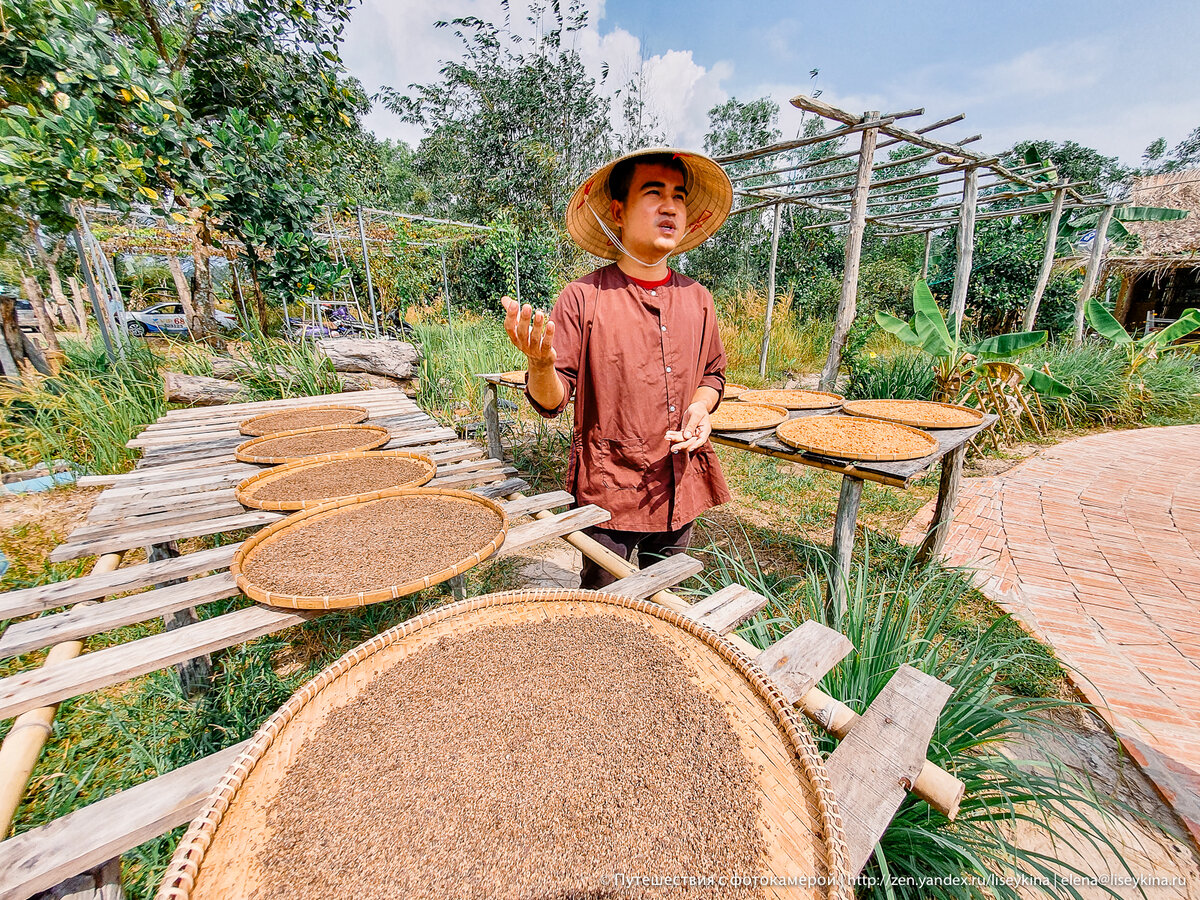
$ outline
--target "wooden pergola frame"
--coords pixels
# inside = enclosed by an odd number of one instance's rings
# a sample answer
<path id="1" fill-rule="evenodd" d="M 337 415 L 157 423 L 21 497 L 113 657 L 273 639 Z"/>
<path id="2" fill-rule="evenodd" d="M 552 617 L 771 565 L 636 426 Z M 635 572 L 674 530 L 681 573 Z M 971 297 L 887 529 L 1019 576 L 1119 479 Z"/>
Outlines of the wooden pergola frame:
<path id="1" fill-rule="evenodd" d="M 831 219 L 804 228 L 847 227 L 845 265 L 833 338 L 820 379 L 821 390 L 832 390 L 857 305 L 857 285 L 863 237 L 868 223 L 886 235 L 925 235 L 924 277 L 927 273 L 932 233 L 958 225 L 958 251 L 949 311 L 957 326 L 961 325 L 971 273 L 975 223 L 980 220 L 1050 213 L 1050 224 L 1044 258 L 1036 289 L 1024 317 L 1030 328 L 1053 265 L 1057 227 L 1064 210 L 1103 206 L 1111 217 L 1112 204 L 1105 195 L 1081 193 L 1082 183 L 1034 181 L 1052 170 L 1035 166 L 1005 167 L 997 156 L 967 149 L 966 145 L 982 139 L 976 134 L 951 144 L 930 134 L 963 119 L 961 113 L 914 129 L 902 128 L 897 121 L 925 114 L 923 108 L 884 114 L 873 110 L 856 115 L 804 94 L 791 99 L 791 105 L 829 121 L 832 126 L 820 133 L 716 158 L 723 165 L 768 160 L 799 149 L 859 135 L 859 148 L 783 166 L 769 165 L 759 171 L 730 173 L 741 204 L 731 216 L 772 207 L 774 213 L 768 280 L 768 303 L 759 363 L 760 375 L 765 375 L 775 294 L 778 245 L 782 206 L 790 204 L 827 215 Z M 1105 242 L 1097 239 L 1085 286 L 1094 285 Z M 918 152 L 904 158 L 875 160 L 879 150 L 913 148 Z M 1053 191 L 1053 203 L 1011 206 L 1012 202 Z M 857 162 L 835 171 L 804 175 L 813 170 L 852 159 Z M 920 164 L 920 170 L 888 177 L 889 169 Z M 761 177 L 774 179 L 767 184 L 745 184 Z M 1081 322 L 1084 299 L 1079 300 L 1077 318 Z"/>

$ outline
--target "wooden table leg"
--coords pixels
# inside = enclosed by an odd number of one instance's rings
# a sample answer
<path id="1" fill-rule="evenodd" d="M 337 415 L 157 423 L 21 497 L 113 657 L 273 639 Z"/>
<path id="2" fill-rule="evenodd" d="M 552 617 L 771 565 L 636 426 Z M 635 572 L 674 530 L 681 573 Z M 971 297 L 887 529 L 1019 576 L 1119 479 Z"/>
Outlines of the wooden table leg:
<path id="1" fill-rule="evenodd" d="M 923 563 L 939 556 L 946 542 L 950 525 L 953 517 L 953 510 L 962 476 L 966 445 L 961 445 L 945 455 L 940 463 L 941 471 L 940 481 L 933 520 L 918 552 L 917 559 Z"/>
<path id="2" fill-rule="evenodd" d="M 212 670 L 211 657 L 207 654 L 191 659 L 176 663 L 175 668 L 184 697 L 191 697 L 208 689 L 212 681 Z M 163 616 L 164 627 L 169 631 L 195 624 L 200 620 L 194 608 L 185 608 Z M 155 562 L 181 556 L 175 541 L 151 545 L 146 548 L 148 562 Z M 186 582 L 187 578 L 170 580 L 154 586 L 158 588 Z"/>
<path id="3" fill-rule="evenodd" d="M 846 613 L 848 591 L 855 538 L 857 514 L 864 482 L 860 479 L 845 475 L 841 485 L 832 546 L 833 563 L 829 576 L 830 580 L 827 604 L 829 609 L 842 613 Z"/>
<path id="4" fill-rule="evenodd" d="M 503 460 L 503 447 L 501 441 L 499 411 L 498 385 L 487 381 L 486 386 L 483 414 L 486 432 L 487 448 L 490 456 L 498 460 Z"/>

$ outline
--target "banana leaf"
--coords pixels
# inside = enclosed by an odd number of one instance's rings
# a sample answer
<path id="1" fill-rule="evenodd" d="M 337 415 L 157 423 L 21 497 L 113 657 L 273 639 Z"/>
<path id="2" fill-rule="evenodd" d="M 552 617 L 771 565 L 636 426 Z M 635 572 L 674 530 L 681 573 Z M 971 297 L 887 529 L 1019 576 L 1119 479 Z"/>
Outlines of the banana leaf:
<path id="1" fill-rule="evenodd" d="M 985 339 L 967 348 L 967 351 L 982 359 L 998 359 L 1007 358 L 1028 349 L 1044 344 L 1047 338 L 1047 331 L 1033 331 L 1027 332 L 1003 334 Z"/>
<path id="2" fill-rule="evenodd" d="M 1165 328 L 1149 336 L 1155 345 L 1164 347 L 1200 328 L 1200 310 L 1193 308 L 1188 308 L 1180 318 Z"/>
<path id="3" fill-rule="evenodd" d="M 1047 374 L 1043 371 L 1029 366 L 1020 366 L 1023 373 L 1026 384 L 1033 390 L 1044 397 L 1052 399 L 1066 398 L 1074 392 L 1070 387 Z"/>
<path id="4" fill-rule="evenodd" d="M 903 343 L 909 346 L 920 348 L 923 342 L 912 327 L 908 323 L 889 313 L 882 311 L 875 311 L 875 317 L 877 322 L 885 331 L 899 339 Z"/>
<path id="5" fill-rule="evenodd" d="M 945 319 L 934 298 L 926 282 L 919 278 L 915 281 L 913 294 L 914 316 L 912 324 L 913 329 L 922 342 L 920 346 L 927 352 L 934 356 L 944 356 L 952 352 L 956 344 L 955 340 L 951 338 Z"/>
<path id="6" fill-rule="evenodd" d="M 1105 338 L 1119 345 L 1126 345 L 1132 343 L 1134 339 L 1130 336 L 1126 330 L 1099 301 L 1091 297 L 1087 302 L 1085 309 L 1086 318 L 1092 327 Z"/>
<path id="7" fill-rule="evenodd" d="M 1113 219 L 1127 222 L 1138 222 L 1151 221 L 1156 222 L 1178 220 L 1187 217 L 1188 211 L 1170 208 L 1154 207 L 1128 206 L 1114 208 Z"/>

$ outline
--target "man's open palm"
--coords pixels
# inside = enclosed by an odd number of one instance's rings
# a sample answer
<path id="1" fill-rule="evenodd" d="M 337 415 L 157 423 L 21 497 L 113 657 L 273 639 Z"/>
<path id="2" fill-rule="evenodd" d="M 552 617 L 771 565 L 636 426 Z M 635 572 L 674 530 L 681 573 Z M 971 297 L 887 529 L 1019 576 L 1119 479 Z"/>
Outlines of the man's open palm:
<path id="1" fill-rule="evenodd" d="M 553 367 L 556 360 L 556 355 L 553 347 L 554 323 L 540 310 L 535 313 L 529 304 L 521 306 L 512 298 L 505 296 L 501 301 L 505 311 L 504 327 L 511 341 L 528 359 L 530 366 Z"/>

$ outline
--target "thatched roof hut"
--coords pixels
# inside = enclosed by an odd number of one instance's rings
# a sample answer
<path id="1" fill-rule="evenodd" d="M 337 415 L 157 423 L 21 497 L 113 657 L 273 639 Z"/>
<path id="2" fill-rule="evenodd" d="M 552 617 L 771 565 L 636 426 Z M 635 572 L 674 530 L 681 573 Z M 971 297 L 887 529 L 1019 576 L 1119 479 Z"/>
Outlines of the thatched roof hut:
<path id="1" fill-rule="evenodd" d="M 1200 305 L 1200 170 L 1192 169 L 1144 177 L 1133 182 L 1129 201 L 1132 205 L 1162 207 L 1185 210 L 1189 213 L 1184 219 L 1161 222 L 1127 222 L 1126 227 L 1141 238 L 1141 247 L 1129 254 L 1113 252 L 1106 260 L 1106 273 L 1122 277 L 1122 285 L 1115 311 L 1117 318 L 1130 327 L 1147 323 L 1154 326 L 1156 319 L 1175 319 L 1186 308 Z"/>

